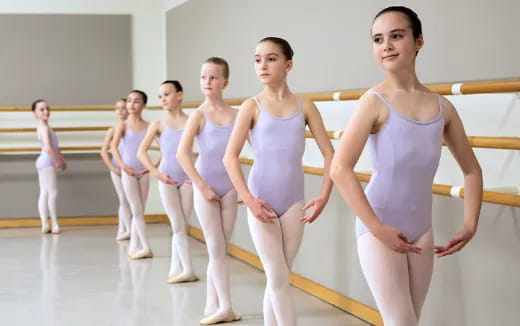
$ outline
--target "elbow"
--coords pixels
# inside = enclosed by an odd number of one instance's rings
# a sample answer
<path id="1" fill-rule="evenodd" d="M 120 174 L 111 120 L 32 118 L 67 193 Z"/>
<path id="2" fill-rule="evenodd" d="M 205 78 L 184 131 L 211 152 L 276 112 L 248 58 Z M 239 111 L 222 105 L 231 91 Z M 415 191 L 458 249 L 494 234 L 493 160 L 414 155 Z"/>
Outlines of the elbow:
<path id="1" fill-rule="evenodd" d="M 232 164 L 233 157 L 230 153 L 226 151 L 225 155 L 224 156 L 222 161 L 226 170 L 229 171 L 230 168 Z"/>
<path id="2" fill-rule="evenodd" d="M 334 184 L 335 183 L 336 183 L 343 179 L 344 179 L 347 169 L 344 165 L 339 163 L 335 160 L 333 159 L 331 163 L 329 174 L 330 177 Z"/>

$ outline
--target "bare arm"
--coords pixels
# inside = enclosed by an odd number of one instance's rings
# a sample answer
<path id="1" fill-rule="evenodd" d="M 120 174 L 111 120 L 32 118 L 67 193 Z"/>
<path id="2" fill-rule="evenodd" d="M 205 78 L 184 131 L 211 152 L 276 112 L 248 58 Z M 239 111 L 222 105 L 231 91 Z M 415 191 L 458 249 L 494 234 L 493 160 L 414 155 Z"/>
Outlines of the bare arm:
<path id="1" fill-rule="evenodd" d="M 105 136 L 102 147 L 101 148 L 100 155 L 104 163 L 107 167 L 108 169 L 117 174 L 121 174 L 120 173 L 119 169 L 115 167 L 112 163 L 112 161 L 108 153 L 109 153 L 110 149 L 110 144 L 113 137 L 114 132 L 113 128 L 109 128 Z"/>
<path id="2" fill-rule="evenodd" d="M 201 112 L 197 111 L 191 113 L 185 126 L 177 151 L 176 158 L 183 169 L 190 179 L 204 195 L 207 200 L 219 200 L 220 198 L 210 186 L 205 182 L 196 169 L 192 157 L 192 150 L 195 137 L 200 131 L 203 125 L 204 119 Z"/>
<path id="3" fill-rule="evenodd" d="M 43 150 L 47 153 L 52 161 L 54 166 L 58 167 L 62 167 L 60 165 L 61 156 L 59 152 L 55 152 L 51 145 L 50 134 L 50 127 L 47 125 L 42 124 L 38 126 L 38 131 L 41 138 Z"/>
<path id="4" fill-rule="evenodd" d="M 447 246 L 435 246 L 436 253 L 440 257 L 452 254 L 460 250 L 469 242 L 476 232 L 481 207 L 483 184 L 482 171 L 479 164 L 469 143 L 461 120 L 453 105 L 443 97 L 443 104 L 445 120 L 444 139 L 455 159 L 459 165 L 464 175 L 464 227 L 455 237 L 448 242 Z"/>
<path id="5" fill-rule="evenodd" d="M 137 156 L 139 160 L 145 167 L 149 171 L 158 179 L 163 183 L 172 184 L 178 184 L 172 180 L 165 174 L 159 172 L 158 168 L 158 164 L 154 164 L 147 153 L 156 137 L 162 132 L 161 124 L 158 120 L 151 123 L 147 130 L 147 132 L 138 149 Z M 162 157 L 162 152 L 160 155 L 159 162 Z"/>
<path id="6" fill-rule="evenodd" d="M 404 253 L 409 252 L 420 252 L 420 248 L 410 245 L 409 242 L 399 230 L 393 227 L 382 224 L 371 207 L 367 199 L 354 171 L 354 168 L 360 156 L 367 141 L 369 135 L 380 117 L 381 113 L 377 104 L 377 99 L 371 95 L 363 95 L 360 100 L 352 117 L 348 123 L 342 136 L 334 157 L 332 161 L 330 174 L 332 179 L 339 190 L 344 199 L 373 235 L 393 250 Z"/>
<path id="7" fill-rule="evenodd" d="M 272 219 L 276 216 L 270 207 L 263 201 L 254 197 L 249 190 L 242 172 L 239 156 L 245 142 L 248 138 L 249 131 L 254 122 L 257 106 L 253 99 L 247 99 L 241 106 L 237 115 L 234 127 L 227 146 L 223 161 L 228 175 L 239 195 L 251 211 L 256 218 L 263 222 L 272 223 Z"/>
<path id="8" fill-rule="evenodd" d="M 134 176 L 135 175 L 135 171 L 124 163 L 122 159 L 121 154 L 118 149 L 118 147 L 124 134 L 125 130 L 125 123 L 121 121 L 122 122 L 119 122 L 115 128 L 113 137 L 111 143 L 111 148 L 110 146 L 111 152 L 113 157 L 119 165 L 121 169 L 125 171 L 128 175 Z"/>
<path id="9" fill-rule="evenodd" d="M 307 123 L 321 152 L 324 159 L 323 176 L 321 195 L 308 203 L 303 209 L 307 209 L 312 206 L 315 206 L 312 212 L 301 219 L 304 222 L 313 222 L 319 215 L 328 201 L 333 183 L 330 174 L 330 166 L 334 153 L 334 149 L 329 139 L 320 113 L 312 101 L 306 100 L 303 107 Z"/>

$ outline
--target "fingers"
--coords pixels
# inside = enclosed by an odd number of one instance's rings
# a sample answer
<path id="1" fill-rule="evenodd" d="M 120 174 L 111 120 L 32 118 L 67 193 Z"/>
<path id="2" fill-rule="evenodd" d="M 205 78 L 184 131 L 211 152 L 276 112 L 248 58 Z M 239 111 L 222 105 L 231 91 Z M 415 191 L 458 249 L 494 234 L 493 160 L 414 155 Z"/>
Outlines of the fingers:
<path id="1" fill-rule="evenodd" d="M 442 246 L 435 246 L 440 248 L 440 249 L 435 251 L 435 254 L 437 254 L 437 257 L 440 258 L 446 256 L 451 255 L 459 251 L 464 247 L 467 242 L 465 241 L 460 241 L 452 246 L 440 247 Z"/>
<path id="2" fill-rule="evenodd" d="M 304 211 L 308 209 L 315 204 L 315 200 L 312 200 L 306 204 L 303 208 Z"/>

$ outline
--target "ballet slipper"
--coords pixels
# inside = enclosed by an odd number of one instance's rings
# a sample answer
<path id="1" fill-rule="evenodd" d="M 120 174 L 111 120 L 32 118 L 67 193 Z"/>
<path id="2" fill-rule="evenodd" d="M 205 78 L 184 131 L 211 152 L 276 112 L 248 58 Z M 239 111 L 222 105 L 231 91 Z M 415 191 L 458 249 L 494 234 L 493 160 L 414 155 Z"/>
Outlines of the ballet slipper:
<path id="1" fill-rule="evenodd" d="M 195 274 L 181 275 L 183 274 L 180 275 L 171 277 L 168 279 L 168 283 L 173 284 L 177 283 L 194 282 L 199 280 L 199 279 Z"/>
<path id="2" fill-rule="evenodd" d="M 118 233 L 116 237 L 116 240 L 119 241 L 129 240 L 130 238 L 130 234 L 127 232 L 121 232 L 123 233 Z"/>
<path id="3" fill-rule="evenodd" d="M 151 250 L 146 251 L 142 250 L 130 256 L 130 258 L 136 260 L 141 259 L 152 258 L 153 256 L 153 254 Z"/>
<path id="4" fill-rule="evenodd" d="M 44 234 L 51 232 L 51 230 L 48 224 L 43 224 L 45 225 L 42 225 L 41 233 Z"/>
<path id="5" fill-rule="evenodd" d="M 229 312 L 217 312 L 206 317 L 201 320 L 200 323 L 202 325 L 211 325 L 220 323 L 224 323 L 237 321 L 241 319 L 241 316 L 237 314 L 232 311 L 227 311 Z"/>
<path id="6" fill-rule="evenodd" d="M 58 225 L 56 224 L 54 225 L 52 225 L 51 233 L 54 234 L 58 234 L 60 233 L 60 229 Z"/>

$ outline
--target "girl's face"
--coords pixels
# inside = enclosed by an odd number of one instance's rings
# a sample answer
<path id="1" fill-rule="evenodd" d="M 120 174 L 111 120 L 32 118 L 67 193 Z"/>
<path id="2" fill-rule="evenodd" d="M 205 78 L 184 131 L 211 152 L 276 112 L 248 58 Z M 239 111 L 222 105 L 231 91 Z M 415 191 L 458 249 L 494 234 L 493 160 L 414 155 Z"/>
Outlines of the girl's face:
<path id="1" fill-rule="evenodd" d="M 138 93 L 130 93 L 127 98 L 126 104 L 126 108 L 129 114 L 140 114 L 142 111 L 146 106 L 144 102 L 143 97 Z"/>
<path id="2" fill-rule="evenodd" d="M 224 78 L 223 70 L 224 68 L 220 65 L 212 63 L 205 63 L 202 65 L 201 72 L 200 87 L 202 92 L 205 96 L 209 96 L 217 94 L 220 95 L 225 88 L 228 84 L 228 80 Z"/>
<path id="3" fill-rule="evenodd" d="M 47 102 L 44 101 L 42 102 L 37 103 L 33 114 L 40 120 L 43 121 L 48 121 L 50 117 L 50 108 Z"/>
<path id="4" fill-rule="evenodd" d="M 387 12 L 378 17 L 373 23 L 372 30 L 373 53 L 376 60 L 383 69 L 390 72 L 395 72 L 403 69 L 407 69 L 415 66 L 416 52 L 423 47 L 423 36 L 421 35 L 415 40 L 410 22 L 404 14 L 397 12 Z"/>
<path id="5" fill-rule="evenodd" d="M 163 109 L 169 111 L 176 107 L 180 106 L 183 98 L 183 94 L 181 91 L 177 91 L 175 87 L 171 83 L 168 83 L 160 85 L 158 95 L 159 100 L 161 105 Z"/>
<path id="6" fill-rule="evenodd" d="M 125 121 L 128 116 L 128 112 L 126 108 L 126 101 L 120 100 L 116 102 L 115 109 L 115 113 L 118 118 Z"/>
<path id="7" fill-rule="evenodd" d="M 293 63 L 292 60 L 287 60 L 283 54 L 279 46 L 274 43 L 269 41 L 258 43 L 255 50 L 255 71 L 260 81 L 264 84 L 277 83 L 275 82 L 285 81 L 288 73 L 292 68 Z"/>

